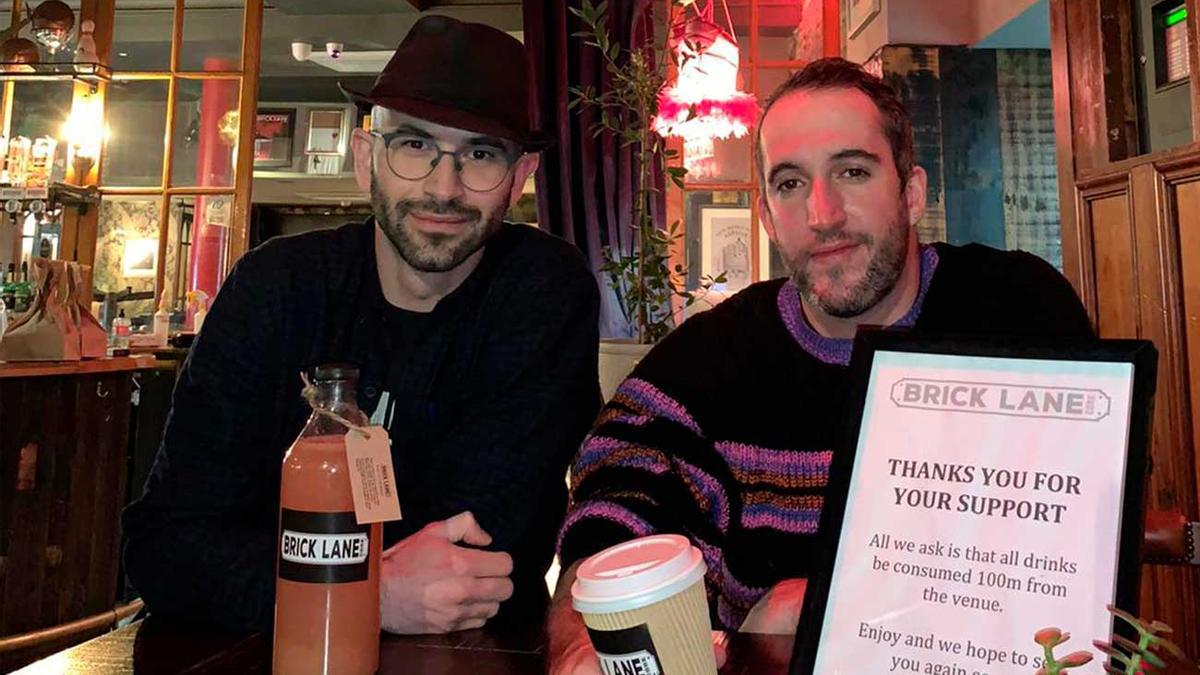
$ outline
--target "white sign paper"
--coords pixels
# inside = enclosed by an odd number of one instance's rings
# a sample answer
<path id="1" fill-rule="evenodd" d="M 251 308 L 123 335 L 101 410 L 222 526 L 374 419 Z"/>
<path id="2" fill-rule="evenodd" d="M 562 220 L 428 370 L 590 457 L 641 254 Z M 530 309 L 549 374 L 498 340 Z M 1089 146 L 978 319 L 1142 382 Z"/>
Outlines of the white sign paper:
<path id="1" fill-rule="evenodd" d="M 1042 650 L 1031 638 L 1040 628 L 1056 626 L 1075 636 L 1058 650 L 1061 654 L 1091 647 L 1091 640 L 1109 637 L 1112 619 L 1104 607 L 1114 599 L 1133 378 L 1133 364 L 975 357 L 878 351 L 875 355 L 815 670 L 816 674 L 938 674 L 954 675 L 1032 673 L 1041 665 Z"/>

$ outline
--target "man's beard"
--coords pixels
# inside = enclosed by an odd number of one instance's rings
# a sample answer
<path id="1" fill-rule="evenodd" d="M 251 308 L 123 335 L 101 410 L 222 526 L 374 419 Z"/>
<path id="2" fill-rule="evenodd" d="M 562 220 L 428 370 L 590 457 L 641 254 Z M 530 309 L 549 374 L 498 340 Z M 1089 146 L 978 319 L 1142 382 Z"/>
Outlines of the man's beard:
<path id="1" fill-rule="evenodd" d="M 905 266 L 910 226 L 906 212 L 902 205 L 899 212 L 876 245 L 876 237 L 866 234 L 850 235 L 840 231 L 824 233 L 818 237 L 816 244 L 821 245 L 839 242 L 864 245 L 871 253 L 866 270 L 859 282 L 844 293 L 829 292 L 822 296 L 817 291 L 807 268 L 809 260 L 808 255 L 789 261 L 793 280 L 805 302 L 828 315 L 840 318 L 857 317 L 875 306 L 894 288 Z M 831 285 L 836 287 L 846 271 L 839 265 L 828 268 L 825 272 Z"/>
<path id="2" fill-rule="evenodd" d="M 446 272 L 455 268 L 483 247 L 489 237 L 501 228 L 505 210 L 498 208 L 485 216 L 480 210 L 467 206 L 456 200 L 441 202 L 429 199 L 421 200 L 399 200 L 389 202 L 372 174 L 371 185 L 371 202 L 376 221 L 397 252 L 408 265 L 421 272 Z M 460 216 L 469 220 L 466 231 L 459 235 L 435 234 L 415 232 L 405 224 L 405 218 L 413 211 L 434 215 Z"/>

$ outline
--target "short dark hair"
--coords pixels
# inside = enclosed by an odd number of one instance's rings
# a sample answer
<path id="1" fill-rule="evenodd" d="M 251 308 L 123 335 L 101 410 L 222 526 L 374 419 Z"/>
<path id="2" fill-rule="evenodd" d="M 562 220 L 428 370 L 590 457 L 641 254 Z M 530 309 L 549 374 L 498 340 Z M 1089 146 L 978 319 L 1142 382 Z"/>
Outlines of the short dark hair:
<path id="1" fill-rule="evenodd" d="M 766 187 L 762 149 L 762 126 L 766 116 L 775 103 L 788 94 L 802 90 L 832 89 L 841 88 L 860 91 L 874 103 L 880 114 L 884 133 L 889 143 L 900 182 L 900 189 L 904 190 L 912 171 L 914 160 L 914 143 L 912 125 L 908 112 L 895 89 L 880 78 L 867 72 L 859 65 L 837 56 L 813 61 L 794 74 L 771 94 L 763 107 L 756 130 L 753 151 L 755 163 L 759 171 L 760 187 L 765 195 Z"/>

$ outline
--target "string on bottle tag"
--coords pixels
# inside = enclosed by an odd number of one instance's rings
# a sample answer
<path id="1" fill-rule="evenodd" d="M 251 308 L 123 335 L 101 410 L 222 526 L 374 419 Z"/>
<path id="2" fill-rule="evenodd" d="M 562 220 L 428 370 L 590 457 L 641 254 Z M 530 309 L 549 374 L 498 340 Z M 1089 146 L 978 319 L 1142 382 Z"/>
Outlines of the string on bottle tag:
<path id="1" fill-rule="evenodd" d="M 322 407 L 318 401 L 318 389 L 311 381 L 307 374 L 302 371 L 301 378 L 304 384 L 301 394 L 308 403 L 315 414 L 321 415 L 334 420 L 346 427 L 362 434 L 365 438 L 370 439 L 371 435 L 367 427 L 356 424 L 333 411 Z"/>

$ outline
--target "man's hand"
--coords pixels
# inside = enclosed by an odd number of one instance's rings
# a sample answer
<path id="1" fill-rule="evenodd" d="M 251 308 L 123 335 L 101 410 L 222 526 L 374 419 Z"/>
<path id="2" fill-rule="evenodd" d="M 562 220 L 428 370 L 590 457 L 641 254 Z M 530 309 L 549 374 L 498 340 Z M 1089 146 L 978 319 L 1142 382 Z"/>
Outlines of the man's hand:
<path id="1" fill-rule="evenodd" d="M 582 640 L 578 640 L 565 650 L 550 665 L 549 671 L 550 675 L 604 675 L 599 663 L 598 657 L 589 639 L 585 635 Z M 713 647 L 717 668 L 723 667 L 727 657 L 727 635 L 721 631 L 712 631 Z"/>
<path id="2" fill-rule="evenodd" d="M 806 586 L 806 579 L 787 579 L 776 584 L 752 607 L 738 632 L 749 633 L 780 634 L 790 635 L 795 633 L 803 602 Z"/>
<path id="3" fill-rule="evenodd" d="M 381 563 L 381 626 L 384 631 L 403 634 L 442 633 L 481 627 L 497 613 L 500 603 L 513 595 L 513 585 L 509 577 L 514 566 L 508 553 L 483 551 L 458 545 L 485 546 L 491 543 L 491 536 L 481 529 L 471 513 L 464 512 L 444 521 L 432 523 L 383 552 Z"/>

